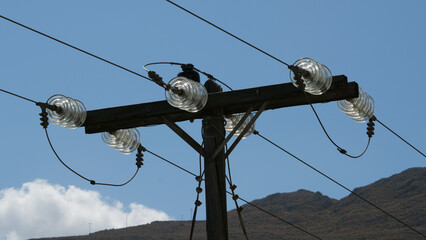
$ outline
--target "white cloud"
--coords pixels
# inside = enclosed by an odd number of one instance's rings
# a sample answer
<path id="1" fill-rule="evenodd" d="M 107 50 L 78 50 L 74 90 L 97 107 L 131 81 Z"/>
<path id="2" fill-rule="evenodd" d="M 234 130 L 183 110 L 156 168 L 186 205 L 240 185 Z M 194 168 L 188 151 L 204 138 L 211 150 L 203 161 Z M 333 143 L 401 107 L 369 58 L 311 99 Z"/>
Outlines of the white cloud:
<path id="1" fill-rule="evenodd" d="M 98 192 L 94 191 L 84 190 L 71 185 L 67 188 L 62 186 L 49 184 L 46 180 L 37 179 L 35 181 L 26 183 L 19 189 L 12 188 L 0 190 L 0 237 L 6 237 L 7 240 L 17 240 L 40 237 L 47 237 L 88 234 L 89 224 L 90 222 L 92 232 L 105 229 L 125 227 L 127 217 L 128 226 L 145 224 L 158 220 L 170 220 L 170 217 L 165 213 L 139 204 L 133 203 L 129 205 L 130 212 L 126 212 L 123 208 L 123 204 L 117 201 L 113 203 L 106 202 Z"/>

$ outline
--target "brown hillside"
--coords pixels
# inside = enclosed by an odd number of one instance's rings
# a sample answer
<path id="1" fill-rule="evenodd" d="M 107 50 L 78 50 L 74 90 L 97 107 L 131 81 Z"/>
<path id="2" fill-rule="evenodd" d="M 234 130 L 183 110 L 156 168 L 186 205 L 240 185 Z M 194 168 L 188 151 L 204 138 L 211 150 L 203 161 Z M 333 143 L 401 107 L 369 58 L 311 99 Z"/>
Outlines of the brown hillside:
<path id="1" fill-rule="evenodd" d="M 332 199 L 318 192 L 314 193 L 306 190 L 300 190 L 292 193 L 277 193 L 252 202 L 257 205 L 294 224 L 310 232 L 323 239 L 345 239 L 349 240 L 376 239 L 394 240 L 401 239 L 424 239 L 422 237 L 358 198 L 352 194 L 340 200 Z M 426 168 L 412 168 L 388 178 L 382 179 L 367 186 L 355 189 L 354 192 L 362 196 L 426 235 Z M 189 239 L 190 221 L 171 221 L 169 222 L 155 222 L 145 225 L 123 229 L 109 230 L 94 233 L 89 236 L 51 238 L 51 240 L 94 240 L 98 239 L 113 240 L 137 240 L 185 240 Z M 244 205 L 243 216 L 250 239 L 314 239 L 314 238 L 248 205 Z M 245 239 L 242 233 L 235 210 L 229 212 L 229 235 L 232 240 L 241 240 Z M 197 222 L 194 240 L 205 239 L 205 222 Z"/>

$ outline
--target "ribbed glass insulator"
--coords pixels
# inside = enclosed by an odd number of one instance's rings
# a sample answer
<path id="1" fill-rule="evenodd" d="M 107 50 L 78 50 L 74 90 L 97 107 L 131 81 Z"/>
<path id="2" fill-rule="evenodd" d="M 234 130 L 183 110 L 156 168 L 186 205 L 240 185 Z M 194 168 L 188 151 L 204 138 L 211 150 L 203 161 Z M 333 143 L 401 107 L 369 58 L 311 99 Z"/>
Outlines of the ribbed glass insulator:
<path id="1" fill-rule="evenodd" d="M 374 113 L 375 107 L 374 99 L 370 96 L 363 90 L 359 87 L 359 96 L 360 97 L 351 99 L 343 100 L 339 100 L 337 103 L 338 107 L 348 116 L 354 120 L 358 122 L 364 122 L 373 117 Z"/>
<path id="2" fill-rule="evenodd" d="M 72 98 L 57 94 L 58 95 L 54 95 L 48 99 L 47 104 L 54 105 L 60 108 L 60 111 L 54 111 L 47 109 L 48 114 L 50 123 L 58 125 L 64 127 L 72 129 L 82 126 L 86 118 L 87 112 L 85 107 L 81 101 L 77 100 Z"/>
<path id="3" fill-rule="evenodd" d="M 330 87 L 332 83 L 332 75 L 329 69 L 324 65 L 315 61 L 315 60 L 308 58 L 302 58 L 297 60 L 293 65 L 298 67 L 309 72 L 309 76 L 302 76 L 302 79 L 305 85 L 305 91 L 313 95 L 320 95 L 326 92 Z M 293 71 L 290 71 L 290 77 L 292 82 L 294 86 L 298 87 L 298 82 L 293 78 L 295 77 Z"/>
<path id="4" fill-rule="evenodd" d="M 239 113 L 230 115 L 224 117 L 226 122 L 225 126 L 225 130 L 228 132 L 231 132 L 243 117 L 246 114 L 244 113 Z M 234 134 L 234 136 L 238 137 L 240 134 L 248 124 L 250 122 L 254 115 L 252 114 L 250 114 L 243 123 L 236 131 Z M 255 129 L 255 123 L 253 123 L 253 124 L 245 134 L 244 133 L 243 139 L 247 137 L 253 133 Z"/>
<path id="5" fill-rule="evenodd" d="M 175 88 L 183 91 L 182 95 L 175 93 L 171 90 L 167 90 L 165 94 L 167 100 L 169 104 L 180 109 L 190 112 L 197 112 L 201 110 L 207 104 L 208 94 L 206 88 L 200 83 L 196 82 L 184 77 L 174 77 L 169 83 L 172 88 Z"/>
<path id="6" fill-rule="evenodd" d="M 129 154 L 134 151 L 139 147 L 140 143 L 140 135 L 138 130 L 133 128 L 129 129 L 123 129 L 117 130 L 113 132 L 103 132 L 102 134 L 102 138 L 104 142 L 108 145 L 109 145 L 118 150 L 124 154 Z"/>

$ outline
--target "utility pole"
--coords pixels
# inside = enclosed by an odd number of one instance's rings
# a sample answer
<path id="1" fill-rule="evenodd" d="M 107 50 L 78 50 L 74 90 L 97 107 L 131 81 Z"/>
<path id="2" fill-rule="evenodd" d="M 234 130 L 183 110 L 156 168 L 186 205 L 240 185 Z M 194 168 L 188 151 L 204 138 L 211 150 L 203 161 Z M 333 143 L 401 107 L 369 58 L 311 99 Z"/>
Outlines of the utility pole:
<path id="1" fill-rule="evenodd" d="M 194 113 L 187 112 L 171 106 L 167 101 L 161 101 L 88 111 L 84 126 L 87 134 L 113 131 L 122 129 L 165 124 L 177 134 L 204 158 L 205 168 L 205 180 L 206 214 L 207 218 L 206 227 L 208 240 L 228 240 L 228 235 L 225 181 L 225 160 L 236 146 L 250 127 L 263 111 L 273 109 L 317 103 L 321 103 L 359 97 L 358 86 L 355 82 L 348 82 L 346 76 L 333 76 L 331 87 L 323 95 L 309 95 L 309 101 L 304 92 L 294 87 L 292 83 L 286 83 L 240 90 L 225 92 L 212 80 L 208 80 L 205 85 L 209 93 L 207 103 L 202 111 Z M 204 148 L 175 123 L 186 120 L 202 119 L 203 123 L 202 128 Z M 223 116 L 236 113 L 245 113 L 232 132 L 225 138 L 224 120 Z M 225 153 L 224 146 L 230 141 L 232 136 L 253 111 L 258 111 Z"/>
<path id="2" fill-rule="evenodd" d="M 224 146 L 219 146 L 225 139 L 224 119 L 222 109 L 220 108 L 214 108 L 206 112 L 203 118 L 202 127 L 202 132 L 206 157 L 204 159 L 206 212 L 206 227 L 208 239 L 227 240 L 228 236 L 226 194 L 225 169 Z M 212 80 L 208 80 L 205 84 L 208 93 L 222 92 L 221 88 L 217 83 Z M 214 155 L 218 147 L 220 147 L 219 152 L 215 158 Z"/>

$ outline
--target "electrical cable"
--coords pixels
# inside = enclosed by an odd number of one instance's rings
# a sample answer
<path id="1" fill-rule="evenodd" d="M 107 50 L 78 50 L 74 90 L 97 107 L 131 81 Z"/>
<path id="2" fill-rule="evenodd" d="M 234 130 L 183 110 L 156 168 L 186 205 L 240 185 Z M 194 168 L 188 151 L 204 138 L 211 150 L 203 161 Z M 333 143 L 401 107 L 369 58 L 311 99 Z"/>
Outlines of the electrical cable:
<path id="1" fill-rule="evenodd" d="M 204 175 L 204 171 L 202 171 L 202 167 L 201 154 L 199 154 L 199 159 L 200 175 L 196 177 L 196 179 L 198 182 L 198 186 L 196 189 L 197 194 L 196 199 L 195 203 L 194 201 L 195 207 L 193 217 L 191 224 L 190 236 L 190 240 L 192 240 L 196 221 L 197 212 L 198 206 L 202 205 L 201 204 L 201 201 L 199 201 L 199 196 L 202 191 L 201 184 L 201 183 L 203 180 L 202 176 Z M 203 146 L 204 145 L 204 141 L 201 145 Z"/>
<path id="2" fill-rule="evenodd" d="M 137 174 L 139 170 L 139 167 L 137 167 L 136 171 L 132 177 L 127 181 L 121 184 L 116 184 L 102 183 L 98 183 L 95 181 L 87 178 L 83 176 L 74 170 L 65 163 L 60 157 L 54 148 L 52 144 L 48 133 L 47 128 L 44 128 L 46 136 L 47 139 L 50 147 L 54 154 L 57 158 L 65 167 L 76 175 L 93 185 L 100 185 L 116 187 L 120 187 L 125 185 L 132 181 Z"/>
<path id="3" fill-rule="evenodd" d="M 170 0 L 165 0 L 168 2 L 179 8 L 184 11 L 199 19 L 212 26 L 221 31 L 238 40 L 251 47 L 264 54 L 281 63 L 287 66 L 291 66 L 290 65 L 281 60 L 274 56 L 246 41 L 227 31 L 220 27 L 205 19 L 186 9 Z"/>
<path id="4" fill-rule="evenodd" d="M 279 220 L 295 228 L 296 228 L 301 231 L 317 239 L 322 239 L 317 236 L 305 230 L 300 227 L 289 222 L 274 214 L 252 203 L 240 197 L 239 199 L 249 205 L 271 216 L 278 219 Z M 228 192 L 226 193 L 230 194 L 232 193 Z"/>
<path id="5" fill-rule="evenodd" d="M 196 177 L 199 176 L 194 173 L 174 163 L 156 154 L 149 150 L 147 150 L 145 151 L 156 157 L 176 167 L 194 176 L 195 177 Z"/>
<path id="6" fill-rule="evenodd" d="M 143 154 L 141 152 L 143 147 L 139 148 L 138 147 L 138 152 L 137 156 L 136 161 L 137 168 L 133 176 L 127 181 L 121 184 L 99 183 L 98 184 L 95 180 L 89 179 L 80 174 L 67 165 L 61 158 L 56 151 L 51 141 L 48 133 L 47 128 L 49 124 L 48 119 L 48 114 L 46 110 L 48 108 L 50 109 L 52 106 L 47 103 L 38 102 L 35 104 L 41 108 L 41 112 L 39 115 L 41 116 L 40 120 L 42 121 L 40 124 L 43 128 L 45 132 L 46 137 L 50 147 L 54 154 L 60 162 L 64 166 L 73 173 L 93 185 L 102 185 L 107 186 L 120 187 L 125 185 L 132 181 L 139 171 L 139 169 L 143 163 L 142 164 L 143 158 L 142 159 Z"/>
<path id="7" fill-rule="evenodd" d="M 117 184 L 103 183 L 95 182 L 94 186 L 95 185 L 111 186 L 114 187 L 120 187 L 125 185 L 132 181 L 136 176 L 138 173 L 140 168 L 137 168 L 133 176 L 127 181 L 121 184 Z"/>
<path id="8" fill-rule="evenodd" d="M 202 71 L 194 67 L 193 69 L 198 72 L 204 75 L 208 78 L 212 80 L 216 81 L 220 83 L 226 87 L 230 90 L 233 91 L 233 89 L 228 85 L 222 81 L 216 78 L 212 75 L 208 73 Z M 172 62 L 153 62 L 151 63 L 145 64 L 143 67 L 143 69 L 149 73 L 150 71 L 151 70 L 147 69 L 147 66 L 154 65 L 164 64 L 177 65 L 182 66 L 187 64 L 182 63 Z"/>
<path id="9" fill-rule="evenodd" d="M 199 156 L 199 169 L 200 175 L 198 175 L 202 177 L 204 175 L 204 171 L 202 171 L 202 157 L 200 153 Z M 201 145 L 203 148 L 204 146 L 204 140 Z"/>
<path id="10" fill-rule="evenodd" d="M 202 71 L 194 67 L 194 70 L 204 75 L 208 78 L 212 80 L 216 81 L 220 83 L 229 89 L 229 90 L 233 91 L 233 89 L 228 85 L 222 81 L 216 78 L 212 75 L 208 73 Z"/>
<path id="11" fill-rule="evenodd" d="M 282 218 L 281 218 L 254 204 L 249 202 L 246 200 L 240 197 L 238 198 L 242 200 L 242 201 L 269 215 L 270 215 L 283 222 L 291 226 L 296 228 L 301 231 L 317 239 L 322 239 L 313 234 L 287 221 Z M 197 175 L 185 169 L 158 155 L 148 150 L 146 151 L 148 152 L 154 156 L 186 172 L 194 176 L 198 176 Z M 233 194 L 228 191 L 225 192 L 229 194 L 230 195 L 232 195 Z"/>
<path id="12" fill-rule="evenodd" d="M 181 66 L 186 64 L 174 62 L 153 62 L 151 63 L 145 64 L 143 67 L 143 68 L 146 72 L 150 72 L 149 68 L 148 70 L 147 67 L 147 66 L 154 65 L 165 64 L 176 65 L 177 65 Z"/>
<path id="13" fill-rule="evenodd" d="M 33 100 L 19 95 L 5 90 L 4 89 L 0 89 L 0 91 L 1 91 L 3 92 L 11 95 L 22 99 L 27 101 L 32 102 L 38 104 L 36 103 L 38 102 Z"/>
<path id="14" fill-rule="evenodd" d="M 254 134 L 257 135 L 274 146 L 281 150 L 300 162 L 304 164 L 315 171 L 341 187 L 360 199 L 369 204 L 378 210 L 379 210 L 395 220 L 413 231 L 426 238 L 426 236 L 396 217 L 369 201 L 360 195 L 356 193 L 337 181 L 327 175 L 296 156 L 291 153 L 280 146 L 269 139 L 260 134 L 258 131 L 255 131 Z"/>
<path id="15" fill-rule="evenodd" d="M 358 158 L 364 155 L 369 147 L 370 145 L 371 138 L 369 134 L 368 137 L 368 141 L 366 146 L 362 152 L 358 155 L 352 155 L 348 154 L 346 150 L 340 147 L 340 146 L 335 143 L 329 135 L 322 122 L 318 114 L 310 100 L 307 94 L 303 91 L 308 102 L 315 116 L 323 131 L 332 144 L 336 147 L 339 152 L 351 158 Z"/>
<path id="16" fill-rule="evenodd" d="M 422 155 L 424 156 L 422 157 L 426 157 L 426 155 L 411 144 L 406 140 L 400 136 L 392 130 L 387 126 L 377 119 L 375 120 L 388 130 L 403 141 L 412 148 L 416 151 Z"/>
<path id="17" fill-rule="evenodd" d="M 155 82 L 150 78 L 145 76 L 144 76 L 136 72 L 117 64 L 103 58 L 91 53 L 72 45 L 53 37 L 49 35 L 32 28 L 27 26 L 23 24 L 8 18 L 4 16 L 0 15 L 0 18 L 2 18 L 10 22 L 20 26 L 26 29 L 36 33 L 43 36 L 74 49 L 90 56 L 107 63 L 126 71 L 133 74 L 143 78 L 147 80 Z"/>
<path id="18" fill-rule="evenodd" d="M 231 174 L 230 163 L 229 158 L 229 154 L 228 157 L 226 159 L 228 171 L 228 176 L 225 175 L 226 179 L 227 180 L 231 190 L 232 194 L 232 198 L 234 201 L 236 208 L 240 225 L 242 229 L 244 235 L 247 240 L 249 240 L 248 236 L 243 219 L 241 213 L 242 209 L 243 208 L 239 206 L 237 201 L 239 197 L 236 193 L 235 195 L 235 190 L 237 186 L 233 184 Z M 226 152 L 228 149 L 227 144 L 226 146 Z"/>
<path id="19" fill-rule="evenodd" d="M 197 178 L 198 183 L 198 187 L 196 189 L 197 194 L 196 199 L 195 203 L 194 201 L 195 207 L 193 217 L 191 224 L 190 236 L 190 240 L 192 240 L 196 221 L 197 211 L 198 207 L 201 205 L 201 201 L 199 201 L 199 196 L 202 191 L 201 185 L 202 179 L 203 178 Z"/>

